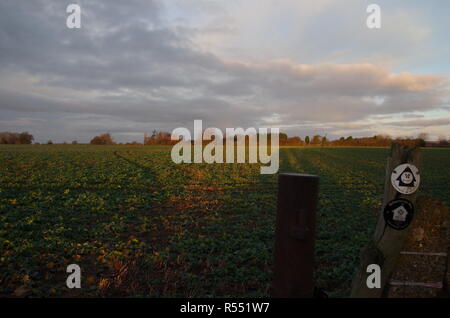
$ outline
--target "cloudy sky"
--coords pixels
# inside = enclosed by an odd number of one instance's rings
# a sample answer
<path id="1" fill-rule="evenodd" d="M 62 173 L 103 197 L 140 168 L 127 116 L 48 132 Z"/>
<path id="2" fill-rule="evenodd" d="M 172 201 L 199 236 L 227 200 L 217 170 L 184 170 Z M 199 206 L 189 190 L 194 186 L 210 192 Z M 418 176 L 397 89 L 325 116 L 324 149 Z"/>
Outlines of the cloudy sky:
<path id="1" fill-rule="evenodd" d="M 0 0 L 0 131 L 30 131 L 40 143 L 48 140 L 88 142 L 95 134 L 110 132 L 117 141 L 142 141 L 143 134 L 154 129 L 170 131 L 178 126 L 192 129 L 194 119 L 202 119 L 205 127 L 279 127 L 290 135 L 326 134 L 330 137 L 387 134 L 394 136 L 414 136 L 425 131 L 433 138 L 450 135 L 450 40 L 449 1 L 324 0 L 87 0 Z M 80 4 L 82 11 L 81 29 L 67 29 L 66 24 L 66 7 L 71 3 Z M 366 8 L 372 2 L 381 6 L 382 29 L 368 29 L 366 25 Z"/>

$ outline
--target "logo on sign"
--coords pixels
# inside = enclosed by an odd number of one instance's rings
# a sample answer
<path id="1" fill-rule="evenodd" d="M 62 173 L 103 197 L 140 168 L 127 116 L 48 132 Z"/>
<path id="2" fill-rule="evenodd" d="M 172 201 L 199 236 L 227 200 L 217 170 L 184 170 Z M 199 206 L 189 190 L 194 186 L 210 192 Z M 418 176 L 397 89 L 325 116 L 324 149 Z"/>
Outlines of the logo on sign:
<path id="1" fill-rule="evenodd" d="M 402 206 L 399 207 L 393 210 L 393 220 L 403 222 L 407 221 L 406 220 L 406 218 L 408 214 L 408 211 Z"/>
<path id="2" fill-rule="evenodd" d="M 410 164 L 403 164 L 396 167 L 393 171 L 391 175 L 391 182 L 394 188 L 399 192 L 403 194 L 410 194 L 414 193 L 418 189 L 420 182 L 420 178 L 419 171 L 414 165 Z"/>
<path id="3" fill-rule="evenodd" d="M 384 218 L 387 225 L 394 229 L 398 230 L 402 230 L 407 228 L 411 222 L 413 218 L 414 210 L 413 204 L 409 201 L 405 199 L 396 199 L 398 200 L 393 200 L 389 202 L 386 206 L 384 210 Z"/>

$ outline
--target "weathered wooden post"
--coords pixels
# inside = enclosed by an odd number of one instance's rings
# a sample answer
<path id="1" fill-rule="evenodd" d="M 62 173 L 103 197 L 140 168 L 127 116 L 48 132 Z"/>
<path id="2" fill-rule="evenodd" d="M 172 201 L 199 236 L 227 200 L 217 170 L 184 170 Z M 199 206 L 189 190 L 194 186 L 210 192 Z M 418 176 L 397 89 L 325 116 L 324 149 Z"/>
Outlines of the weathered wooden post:
<path id="1" fill-rule="evenodd" d="M 319 178 L 313 175 L 297 174 L 290 173 L 288 174 L 279 174 L 278 206 L 277 211 L 276 231 L 273 290 L 272 293 L 273 297 L 292 298 L 313 297 L 315 284 L 314 279 L 314 255 L 315 233 L 315 216 L 317 207 Z"/>
<path id="2" fill-rule="evenodd" d="M 401 252 L 395 269 L 390 278 L 386 291 L 386 296 L 390 298 L 423 298 L 450 297 L 445 295 L 448 290 L 448 286 L 445 282 L 448 271 L 448 251 L 450 232 L 450 216 L 448 212 L 447 204 L 438 199 L 434 198 L 429 195 L 418 195 L 416 202 L 416 210 L 418 213 L 415 217 L 408 236 Z"/>
<path id="3" fill-rule="evenodd" d="M 420 173 L 414 168 L 419 167 L 420 148 L 416 147 L 410 147 L 402 146 L 397 143 L 393 143 L 391 149 L 391 153 L 386 166 L 386 175 L 384 191 L 383 208 L 380 214 L 373 238 L 366 247 L 361 254 L 361 262 L 353 281 L 351 297 L 362 298 L 376 298 L 381 297 L 386 284 L 395 267 L 409 230 L 409 225 L 413 219 L 414 209 L 417 193 L 417 189 L 420 182 Z M 367 277 L 371 274 L 366 272 L 369 264 L 378 264 L 381 270 L 381 288 L 369 288 L 367 285 Z"/>

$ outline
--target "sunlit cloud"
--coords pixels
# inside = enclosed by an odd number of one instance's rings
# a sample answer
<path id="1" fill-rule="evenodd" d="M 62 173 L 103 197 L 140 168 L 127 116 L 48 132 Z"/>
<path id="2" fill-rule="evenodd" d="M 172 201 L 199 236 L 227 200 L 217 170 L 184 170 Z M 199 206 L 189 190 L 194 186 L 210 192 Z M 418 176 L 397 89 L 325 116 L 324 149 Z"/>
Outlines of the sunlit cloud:
<path id="1" fill-rule="evenodd" d="M 10 130 L 30 130 L 38 141 L 89 140 L 93 134 L 109 131 L 120 141 L 128 141 L 155 129 L 169 131 L 177 127 L 191 125 L 194 119 L 200 119 L 210 127 L 251 127 L 275 125 L 292 135 L 326 134 L 331 138 L 343 135 L 364 136 L 376 134 L 413 135 L 425 131 L 434 137 L 449 134 L 450 66 L 436 52 L 449 52 L 448 43 L 437 37 L 436 22 L 420 12 L 420 2 L 413 1 L 401 10 L 388 2 L 381 3 L 385 13 L 383 28 L 377 33 L 370 33 L 364 26 L 364 4 L 351 0 L 345 7 L 336 1 L 283 1 L 275 5 L 270 1 L 211 1 L 195 0 L 170 2 L 134 0 L 126 4 L 122 1 L 112 0 L 107 2 L 80 1 L 83 11 L 83 28 L 78 31 L 68 30 L 64 25 L 65 4 L 59 1 L 43 0 L 34 2 L 1 2 L 0 7 L 0 107 L 2 128 Z M 423 70 L 423 62 L 431 58 L 442 66 L 439 73 Z M 436 46 L 424 51 L 424 45 L 437 42 Z M 449 24 L 443 18 L 441 28 Z"/>

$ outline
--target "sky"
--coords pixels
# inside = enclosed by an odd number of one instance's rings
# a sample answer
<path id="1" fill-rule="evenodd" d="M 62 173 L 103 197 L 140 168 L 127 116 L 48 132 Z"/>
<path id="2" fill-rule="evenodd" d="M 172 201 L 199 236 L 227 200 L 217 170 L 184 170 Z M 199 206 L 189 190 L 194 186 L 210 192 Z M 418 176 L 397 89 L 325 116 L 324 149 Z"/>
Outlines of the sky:
<path id="1" fill-rule="evenodd" d="M 389 0 L 307 0 L 126 0 L 0 0 L 0 131 L 27 131 L 33 134 L 37 142 L 89 141 L 94 135 L 109 132 L 117 142 L 142 141 L 144 133 L 150 133 L 155 129 L 169 132 L 178 127 L 185 127 L 192 131 L 194 120 L 202 119 L 204 128 L 277 127 L 290 136 L 325 135 L 332 139 L 342 136 L 362 137 L 383 134 L 395 137 L 414 136 L 427 132 L 430 140 L 450 136 L 450 18 L 450 1 Z M 81 29 L 68 29 L 66 8 L 71 2 L 81 6 Z M 381 7 L 381 29 L 368 29 L 366 8 L 373 2 Z"/>

